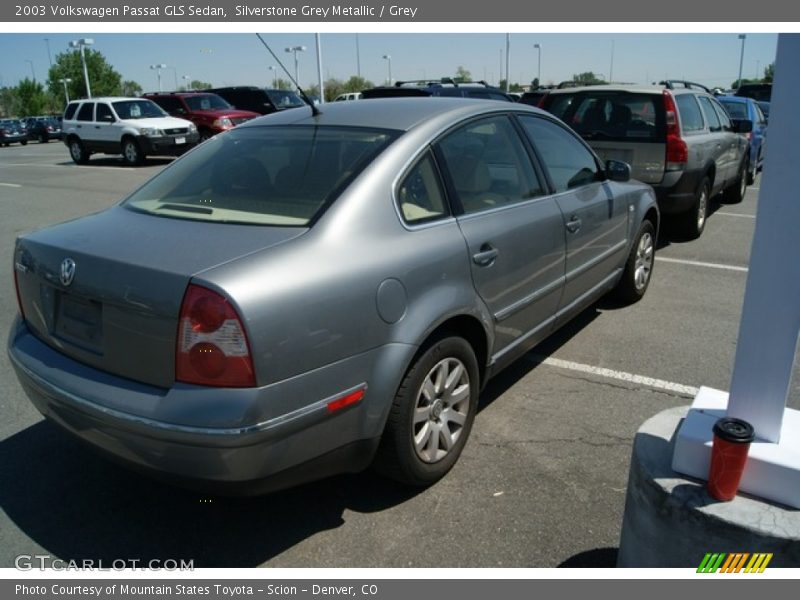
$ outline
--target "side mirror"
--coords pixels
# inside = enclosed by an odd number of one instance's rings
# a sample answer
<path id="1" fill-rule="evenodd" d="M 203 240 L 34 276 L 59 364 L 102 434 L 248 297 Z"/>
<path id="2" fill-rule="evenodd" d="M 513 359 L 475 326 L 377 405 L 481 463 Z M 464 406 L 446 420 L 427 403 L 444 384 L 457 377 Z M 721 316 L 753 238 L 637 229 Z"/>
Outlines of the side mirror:
<path id="1" fill-rule="evenodd" d="M 609 180 L 619 182 L 628 182 L 631 178 L 631 168 L 627 163 L 615 160 L 607 160 L 605 166 L 606 174 Z"/>
<path id="2" fill-rule="evenodd" d="M 745 134 L 751 132 L 753 128 L 753 121 L 746 119 L 732 119 L 733 131 L 736 133 Z"/>

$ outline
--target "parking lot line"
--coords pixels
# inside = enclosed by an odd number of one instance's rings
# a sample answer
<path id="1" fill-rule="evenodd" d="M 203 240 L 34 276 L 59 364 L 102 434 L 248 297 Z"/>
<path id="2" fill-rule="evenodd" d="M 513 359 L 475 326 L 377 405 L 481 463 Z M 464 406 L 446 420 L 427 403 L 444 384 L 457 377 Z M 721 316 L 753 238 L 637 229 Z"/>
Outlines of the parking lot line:
<path id="1" fill-rule="evenodd" d="M 756 215 L 741 214 L 739 213 L 721 212 L 719 211 L 713 214 L 717 215 L 742 218 L 755 219 Z"/>
<path id="2" fill-rule="evenodd" d="M 657 256 L 655 261 L 663 262 L 710 268 L 740 272 L 748 272 L 748 268 L 744 267 L 714 263 L 672 258 Z"/>
<path id="3" fill-rule="evenodd" d="M 662 390 L 686 396 L 693 397 L 698 393 L 699 388 L 682 384 L 605 368 L 539 355 L 533 355 L 534 360 L 538 363 L 554 367 L 618 380 L 633 384 Z"/>
<path id="4" fill-rule="evenodd" d="M 5 183 L 0 182 L 0 186 L 7 187 L 15 188 L 19 188 L 23 186 L 19 185 L 21 184 Z"/>

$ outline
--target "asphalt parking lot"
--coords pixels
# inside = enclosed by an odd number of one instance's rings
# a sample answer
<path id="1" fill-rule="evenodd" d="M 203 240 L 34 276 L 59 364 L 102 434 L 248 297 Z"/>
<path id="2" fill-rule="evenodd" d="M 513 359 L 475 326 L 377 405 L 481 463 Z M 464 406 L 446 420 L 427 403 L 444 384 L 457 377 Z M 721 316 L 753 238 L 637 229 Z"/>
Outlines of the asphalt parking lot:
<path id="1" fill-rule="evenodd" d="M 369 473 L 338 477 L 257 499 L 229 499 L 204 496 L 151 481 L 104 460 L 44 421 L 22 392 L 4 351 L 0 357 L 0 567 L 13 567 L 17 554 L 49 554 L 65 560 L 98 559 L 194 559 L 196 567 L 511 567 L 613 566 L 619 539 L 632 438 L 640 424 L 663 409 L 689 404 L 696 388 L 703 385 L 725 390 L 729 386 L 756 213 L 759 177 L 741 205 L 715 205 L 702 238 L 693 242 L 662 240 L 648 294 L 636 306 L 621 308 L 603 300 L 491 382 L 484 392 L 472 435 L 459 462 L 445 479 L 427 491 L 408 491 Z M 94 157 L 87 166 L 75 166 L 61 143 L 0 147 L 0 330 L 5 337 L 16 312 L 11 256 L 15 237 L 22 232 L 104 209 L 171 162 L 152 158 L 142 168 L 126 168 L 117 157 Z M 789 405 L 800 408 L 800 388 L 795 377 Z"/>

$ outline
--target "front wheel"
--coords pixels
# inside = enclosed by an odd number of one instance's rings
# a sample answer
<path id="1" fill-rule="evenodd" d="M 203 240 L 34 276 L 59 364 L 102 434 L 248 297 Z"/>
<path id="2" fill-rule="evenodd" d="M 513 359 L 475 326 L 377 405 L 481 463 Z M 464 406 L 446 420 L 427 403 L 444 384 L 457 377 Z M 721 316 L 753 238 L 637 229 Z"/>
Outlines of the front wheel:
<path id="1" fill-rule="evenodd" d="M 649 285 L 653 269 L 656 247 L 656 236 L 654 224 L 646 220 L 642 224 L 634 241 L 624 269 L 623 275 L 614 292 L 618 299 L 625 303 L 635 303 L 643 297 Z"/>
<path id="2" fill-rule="evenodd" d="M 125 163 L 131 166 L 136 166 L 141 165 L 144 161 L 145 155 L 141 150 L 138 143 L 132 138 L 125 138 L 122 143 L 122 153 Z"/>
<path id="3" fill-rule="evenodd" d="M 426 486 L 435 483 L 449 471 L 460 456 L 471 430 L 477 408 L 479 389 L 478 363 L 471 345 L 462 337 L 448 336 L 434 340 L 415 361 L 407 373 L 395 396 L 375 461 L 375 468 L 383 474 L 402 483 L 414 486 Z"/>

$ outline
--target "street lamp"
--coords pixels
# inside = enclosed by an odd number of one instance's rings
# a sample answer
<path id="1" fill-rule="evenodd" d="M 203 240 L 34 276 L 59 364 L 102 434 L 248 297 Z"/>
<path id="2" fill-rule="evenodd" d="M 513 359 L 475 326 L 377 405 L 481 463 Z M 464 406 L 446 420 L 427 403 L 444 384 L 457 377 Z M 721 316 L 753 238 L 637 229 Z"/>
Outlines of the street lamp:
<path id="1" fill-rule="evenodd" d="M 382 56 L 382 58 L 388 61 L 388 78 L 389 86 L 393 85 L 392 84 L 392 59 L 391 55 L 386 54 Z"/>
<path id="2" fill-rule="evenodd" d="M 285 48 L 285 52 L 289 53 L 293 53 L 294 57 L 294 61 L 295 85 L 299 85 L 299 73 L 298 52 L 304 52 L 307 48 L 304 46 L 293 46 Z"/>
<path id="3" fill-rule="evenodd" d="M 92 98 L 87 67 L 85 57 L 85 47 L 94 44 L 94 40 L 90 38 L 82 38 L 80 39 L 71 41 L 68 47 L 75 48 L 79 48 L 80 50 L 82 64 L 86 89 L 87 98 Z"/>
<path id="4" fill-rule="evenodd" d="M 741 86 L 742 80 L 742 73 L 744 52 L 746 36 L 745 34 L 739 34 L 737 38 L 741 40 L 741 50 L 740 57 L 739 72 L 737 82 L 737 90 Z"/>
<path id="5" fill-rule="evenodd" d="M 538 57 L 537 63 L 538 61 L 537 74 L 537 80 L 540 88 L 542 84 L 541 79 L 541 44 L 538 43 L 533 46 L 537 51 Z"/>
<path id="6" fill-rule="evenodd" d="M 277 88 L 277 70 L 275 66 L 271 64 L 268 68 L 268 69 L 273 72 L 272 75 L 272 86 L 273 88 Z"/>
<path id="7" fill-rule="evenodd" d="M 29 63 L 31 69 L 32 77 L 32 78 L 35 83 L 36 79 L 35 74 L 33 61 L 29 59 L 26 59 L 25 62 Z"/>
<path id="8" fill-rule="evenodd" d="M 171 67 L 167 67 L 173 70 L 174 84 L 174 90 L 177 91 L 178 86 L 177 71 L 176 67 L 172 66 Z"/>
<path id="9" fill-rule="evenodd" d="M 62 78 L 58 80 L 63 84 L 64 88 L 66 103 L 67 104 L 69 104 L 70 100 L 67 84 L 71 83 L 73 79 L 69 78 Z"/>
<path id="10" fill-rule="evenodd" d="M 150 70 L 157 70 L 158 86 L 159 92 L 162 92 L 162 85 L 161 70 L 167 68 L 167 64 L 155 64 L 150 66 Z"/>
<path id="11" fill-rule="evenodd" d="M 183 75 L 182 78 L 184 81 L 188 81 L 189 82 L 187 85 L 187 91 L 192 91 L 191 78 L 189 75 Z"/>

